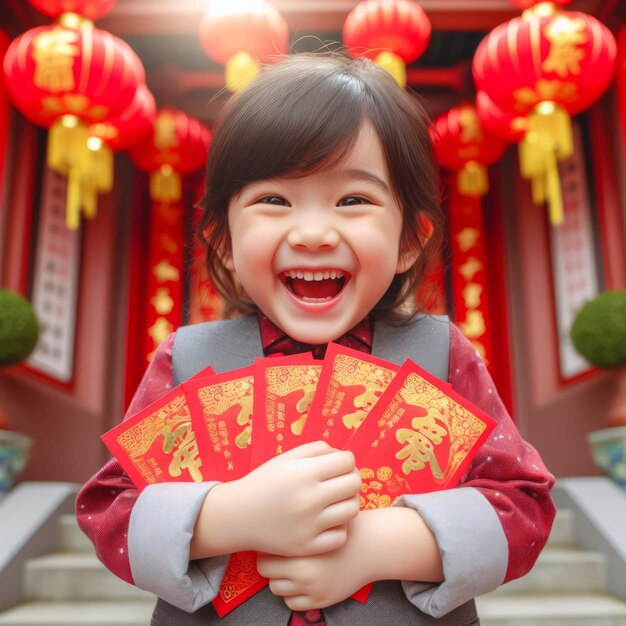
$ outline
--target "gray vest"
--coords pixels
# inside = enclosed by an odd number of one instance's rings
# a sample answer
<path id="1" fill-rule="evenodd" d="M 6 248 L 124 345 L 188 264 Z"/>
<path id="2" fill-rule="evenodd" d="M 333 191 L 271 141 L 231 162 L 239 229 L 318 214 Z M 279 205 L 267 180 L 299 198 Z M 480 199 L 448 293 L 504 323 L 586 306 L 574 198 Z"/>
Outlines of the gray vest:
<path id="1" fill-rule="evenodd" d="M 262 357 L 263 353 L 257 318 L 250 316 L 227 321 L 206 323 L 180 328 L 177 332 L 173 350 L 173 365 L 174 383 L 179 384 L 210 364 L 218 373 L 250 365 L 255 357 Z M 328 626 L 474 626 L 479 624 L 474 603 L 470 601 L 439 619 L 426 615 L 408 601 L 398 581 L 380 581 L 375 583 L 367 603 L 363 604 L 349 599 L 322 610 Z M 410 358 L 439 379 L 448 380 L 449 322 L 445 316 L 423 316 L 414 320 L 410 325 L 399 328 L 378 324 L 374 327 L 372 354 L 400 365 L 406 358 Z M 191 615 L 161 600 L 158 601 L 152 619 L 152 626 L 288 626 L 291 613 L 280 597 L 274 596 L 267 587 L 220 620 L 210 603 Z"/>

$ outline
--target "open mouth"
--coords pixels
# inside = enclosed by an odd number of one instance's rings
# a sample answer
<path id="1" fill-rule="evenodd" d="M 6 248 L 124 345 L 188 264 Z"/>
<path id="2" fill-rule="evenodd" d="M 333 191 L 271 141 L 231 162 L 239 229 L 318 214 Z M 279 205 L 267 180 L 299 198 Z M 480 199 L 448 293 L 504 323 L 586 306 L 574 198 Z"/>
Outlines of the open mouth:
<path id="1" fill-rule="evenodd" d="M 351 277 L 343 271 L 334 269 L 330 270 L 310 270 L 298 269 L 285 271 L 280 274 L 280 280 L 292 294 L 303 301 L 314 302 L 323 302 L 331 300 L 339 295 Z"/>

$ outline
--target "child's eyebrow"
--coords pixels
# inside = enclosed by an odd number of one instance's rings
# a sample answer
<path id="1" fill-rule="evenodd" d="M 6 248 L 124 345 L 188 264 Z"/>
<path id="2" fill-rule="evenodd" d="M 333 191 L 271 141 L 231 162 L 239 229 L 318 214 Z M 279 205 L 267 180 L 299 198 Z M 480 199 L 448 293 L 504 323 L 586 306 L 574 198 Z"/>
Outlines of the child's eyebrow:
<path id="1" fill-rule="evenodd" d="M 343 169 L 338 171 L 337 173 L 339 177 L 354 180 L 358 180 L 372 183 L 386 193 L 391 193 L 391 190 L 388 184 L 381 178 L 370 171 L 358 168 L 351 168 L 349 169 Z"/>

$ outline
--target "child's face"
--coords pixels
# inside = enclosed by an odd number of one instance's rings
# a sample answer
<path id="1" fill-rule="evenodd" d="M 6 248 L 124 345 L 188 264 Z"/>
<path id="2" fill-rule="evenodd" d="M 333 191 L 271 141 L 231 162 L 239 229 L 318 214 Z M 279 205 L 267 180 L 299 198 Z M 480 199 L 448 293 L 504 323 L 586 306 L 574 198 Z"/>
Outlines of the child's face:
<path id="1" fill-rule="evenodd" d="M 224 259 L 227 268 L 235 270 L 246 293 L 271 320 L 291 337 L 302 342 L 317 344 L 337 339 L 365 317 L 385 293 L 396 273 L 406 271 L 415 260 L 415 255 L 400 255 L 400 237 L 402 226 L 402 213 L 393 195 L 381 143 L 370 124 L 365 122 L 352 150 L 343 161 L 331 169 L 299 177 L 282 177 L 250 183 L 229 204 L 229 225 L 233 252 Z"/>

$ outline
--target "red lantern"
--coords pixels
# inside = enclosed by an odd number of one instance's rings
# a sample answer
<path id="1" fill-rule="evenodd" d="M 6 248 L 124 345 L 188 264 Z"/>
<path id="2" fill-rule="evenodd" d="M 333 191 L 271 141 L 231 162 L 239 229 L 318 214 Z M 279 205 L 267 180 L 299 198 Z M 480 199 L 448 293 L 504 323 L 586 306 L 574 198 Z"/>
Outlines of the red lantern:
<path id="1" fill-rule="evenodd" d="M 204 166 L 211 137 L 209 129 L 194 118 L 174 109 L 164 109 L 158 113 L 151 132 L 130 150 L 130 157 L 138 168 L 151 173 L 150 190 L 152 199 L 164 201 L 181 199 L 181 185 L 180 176 L 197 171 Z"/>
<path id="2" fill-rule="evenodd" d="M 419 58 L 429 44 L 432 29 L 429 19 L 421 7 L 412 0 L 365 0 L 356 5 L 346 18 L 343 29 L 343 39 L 351 56 L 366 56 L 390 71 L 399 84 L 406 85 L 406 65 Z"/>
<path id="3" fill-rule="evenodd" d="M 563 221 L 563 208 L 556 162 L 571 156 L 573 148 L 570 115 L 576 114 L 591 105 L 608 87 L 612 78 L 616 53 L 615 39 L 609 30 L 596 19 L 583 13 L 559 11 L 552 5 L 545 3 L 495 28 L 479 45 L 473 63 L 473 72 L 477 89 L 485 91 L 495 104 L 504 111 L 528 116 L 528 131 L 520 144 L 520 163 L 522 175 L 533 182 L 533 198 L 536 203 L 548 201 L 552 223 L 556 225 Z"/>
<path id="4" fill-rule="evenodd" d="M 573 115 L 585 109 L 602 95 L 611 82 L 616 54 L 615 38 L 607 28 L 592 16 L 577 12 L 556 11 L 552 16 L 515 18 L 495 28 L 479 45 L 473 61 L 473 72 L 477 89 L 485 91 L 497 106 L 505 111 L 529 114 L 539 102 L 550 101 L 561 106 Z"/>
<path id="5" fill-rule="evenodd" d="M 464 195 L 471 196 L 483 195 L 488 189 L 488 181 L 486 167 L 501 158 L 507 147 L 506 142 L 494 136 L 487 134 L 481 126 L 476 110 L 471 104 L 464 104 L 455 107 L 437 117 L 435 121 L 432 135 L 435 157 L 440 166 L 458 172 L 457 181 L 459 192 Z"/>
<path id="6" fill-rule="evenodd" d="M 126 150 L 150 132 L 156 117 L 156 104 L 153 96 L 145 84 L 140 84 L 137 89 L 134 99 L 128 108 L 118 117 L 89 127 L 90 135 L 102 139 L 112 151 Z"/>
<path id="7" fill-rule="evenodd" d="M 272 58 L 287 54 L 289 36 L 288 27 L 284 19 L 276 8 L 263 0 L 249 0 L 245 3 L 234 3 L 230 0 L 219 0 L 212 2 L 201 20 L 199 28 L 200 43 L 210 58 L 217 62 L 226 66 L 225 76 L 227 88 L 232 91 L 243 89 L 258 73 L 259 61 L 269 62 Z"/>
<path id="8" fill-rule="evenodd" d="M 33 28 L 12 41 L 4 59 L 4 66 L 9 92 L 14 103 L 28 118 L 41 125 L 49 126 L 47 163 L 50 168 L 68 177 L 67 206 L 67 224 L 70 229 L 78 226 L 80 210 L 84 197 L 82 191 L 83 183 L 94 169 L 91 150 L 87 144 L 88 138 L 87 124 L 100 122 L 120 114 L 131 104 L 139 84 L 146 80 L 142 64 L 127 44 L 109 33 L 84 24 L 75 29 L 56 25 Z M 95 215 L 95 206 L 91 204 L 85 209 L 88 215 Z"/>
<path id="9" fill-rule="evenodd" d="M 498 108 L 484 91 L 478 91 L 476 97 L 476 101 L 475 105 L 481 125 L 486 131 L 510 143 L 517 143 L 522 140 L 528 128 L 528 119 L 524 116 L 517 116 L 511 113 L 505 112 Z"/>
<path id="10" fill-rule="evenodd" d="M 145 73 L 139 59 L 125 42 L 105 31 L 93 28 L 69 29 L 56 24 L 32 29 L 17 37 L 11 44 L 4 58 L 4 69 L 11 98 L 26 117 L 52 122 L 62 115 L 74 115 L 88 123 L 95 123 L 121 114 L 132 102 L 138 85 L 145 81 Z"/>
<path id="11" fill-rule="evenodd" d="M 561 7 L 568 4 L 573 0 L 550 0 L 546 3 L 546 0 L 510 0 L 511 3 L 517 7 L 523 10 L 532 9 L 530 8 L 536 7 L 541 4 L 546 5 L 544 4 L 552 4 Z"/>
<path id="12" fill-rule="evenodd" d="M 66 13 L 74 13 L 84 17 L 90 20 L 96 20 L 108 13 L 116 3 L 116 0 L 29 0 L 30 4 L 38 10 L 48 16 L 55 19 Z"/>

